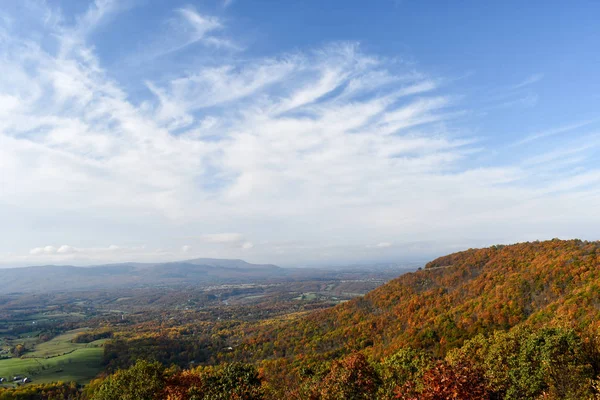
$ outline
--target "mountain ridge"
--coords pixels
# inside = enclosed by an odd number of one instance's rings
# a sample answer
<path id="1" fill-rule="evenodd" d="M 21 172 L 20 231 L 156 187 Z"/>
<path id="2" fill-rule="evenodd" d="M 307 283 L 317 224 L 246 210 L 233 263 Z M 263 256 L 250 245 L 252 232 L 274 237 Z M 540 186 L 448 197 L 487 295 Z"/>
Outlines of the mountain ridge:
<path id="1" fill-rule="evenodd" d="M 254 264 L 238 259 L 197 258 L 188 260 L 160 263 L 137 263 L 133 262 L 95 265 L 85 267 L 68 265 L 50 265 L 9 268 L 3 268 L 0 272 L 4 285 L 0 286 L 0 294 L 20 292 L 95 289 L 115 288 L 130 286 L 193 284 L 241 283 L 253 280 L 279 276 L 285 273 L 284 269 L 272 264 Z"/>
<path id="2" fill-rule="evenodd" d="M 292 321 L 287 321 L 270 329 L 258 330 L 246 339 L 247 344 L 243 351 L 292 357 L 308 350 L 318 358 L 338 357 L 341 353 L 363 350 L 378 358 L 404 347 L 426 348 L 438 357 L 480 333 L 507 330 L 519 324 L 542 326 L 566 324 L 582 329 L 600 325 L 600 242 L 555 239 L 542 242 L 530 242 L 468 250 L 440 257 L 430 262 L 420 271 L 406 273 L 359 298 L 326 310 L 321 310 Z M 282 343 L 280 347 L 271 344 Z"/>

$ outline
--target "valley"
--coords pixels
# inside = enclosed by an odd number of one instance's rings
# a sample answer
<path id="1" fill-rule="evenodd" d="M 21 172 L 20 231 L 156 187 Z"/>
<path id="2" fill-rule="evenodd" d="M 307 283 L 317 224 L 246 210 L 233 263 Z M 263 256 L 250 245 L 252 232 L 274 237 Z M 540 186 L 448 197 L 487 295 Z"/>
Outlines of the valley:
<path id="1" fill-rule="evenodd" d="M 398 277 L 390 280 L 390 269 L 340 272 L 340 279 L 276 279 L 256 282 L 168 286 L 3 295 L 0 299 L 2 312 L 0 376 L 28 378 L 28 382 L 3 382 L 5 399 L 24 390 L 47 390 L 75 394 L 83 399 L 118 399 L 105 391 L 138 391 L 144 389 L 135 382 L 156 375 L 147 398 L 192 399 L 211 399 L 239 389 L 239 399 L 332 399 L 336 398 L 377 399 L 437 399 L 457 392 L 460 399 L 581 399 L 594 398 L 594 383 L 600 371 L 600 242 L 552 240 L 469 250 L 441 257 L 414 272 L 394 271 Z M 205 397 L 192 397 L 190 390 Z"/>
<path id="2" fill-rule="evenodd" d="M 182 367 L 188 367 L 191 362 L 208 362 L 203 357 L 206 351 L 216 352 L 223 350 L 207 344 L 202 353 L 185 347 L 196 341 L 206 341 L 212 334 L 259 321 L 291 318 L 295 316 L 336 305 L 362 295 L 384 283 L 403 269 L 361 270 L 352 269 L 336 272 L 340 278 L 334 279 L 328 276 L 332 271 L 301 271 L 292 279 L 262 279 L 253 283 L 232 283 L 176 284 L 155 286 L 116 288 L 109 286 L 102 290 L 56 290 L 39 293 L 27 292 L 0 295 L 0 377 L 4 379 L 0 386 L 6 388 L 62 381 L 86 385 L 108 367 L 113 368 L 128 366 L 131 361 L 127 350 L 115 357 L 108 354 L 123 343 L 138 343 L 139 337 L 146 337 L 146 356 L 153 358 L 160 341 L 148 339 L 147 335 L 154 334 L 177 328 L 181 333 L 161 346 L 178 348 L 180 353 L 170 361 Z"/>

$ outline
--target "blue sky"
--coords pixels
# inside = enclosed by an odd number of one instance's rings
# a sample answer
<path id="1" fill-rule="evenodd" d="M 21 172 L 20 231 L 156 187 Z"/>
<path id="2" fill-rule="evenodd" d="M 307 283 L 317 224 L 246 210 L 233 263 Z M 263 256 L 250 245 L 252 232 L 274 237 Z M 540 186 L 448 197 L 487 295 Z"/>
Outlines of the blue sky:
<path id="1" fill-rule="evenodd" d="M 398 1 L 289 1 L 27 0 L 0 2 L 0 228 L 0 265 L 156 261 L 200 257 L 231 257 L 290 265 L 310 265 L 421 260 L 464 248 L 557 237 L 598 240 L 600 185 L 600 102 L 599 1 L 562 2 Z"/>

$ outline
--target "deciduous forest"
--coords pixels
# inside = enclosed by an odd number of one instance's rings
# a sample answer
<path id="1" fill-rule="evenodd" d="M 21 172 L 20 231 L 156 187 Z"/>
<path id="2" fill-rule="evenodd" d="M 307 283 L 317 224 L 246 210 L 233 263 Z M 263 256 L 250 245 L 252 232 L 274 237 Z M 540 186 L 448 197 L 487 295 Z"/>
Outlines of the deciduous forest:
<path id="1" fill-rule="evenodd" d="M 468 250 L 436 259 L 417 271 L 404 274 L 363 295 L 337 303 L 303 297 L 235 304 L 235 294 L 228 305 L 210 303 L 225 293 L 203 293 L 204 304 L 180 309 L 161 301 L 156 292 L 135 294 L 131 311 L 140 307 L 147 311 L 122 317 L 97 312 L 94 318 L 61 322 L 54 333 L 47 331 L 49 343 L 54 343 L 61 331 L 75 332 L 68 337 L 72 346 L 99 346 L 102 350 L 98 373 L 86 386 L 78 382 L 32 383 L 0 389 L 0 399 L 187 399 L 577 399 L 600 398 L 600 242 L 553 240 Z M 27 341 L 19 353 L 11 357 L 28 357 Z M 20 324 L 4 327 L 15 334 Z"/>

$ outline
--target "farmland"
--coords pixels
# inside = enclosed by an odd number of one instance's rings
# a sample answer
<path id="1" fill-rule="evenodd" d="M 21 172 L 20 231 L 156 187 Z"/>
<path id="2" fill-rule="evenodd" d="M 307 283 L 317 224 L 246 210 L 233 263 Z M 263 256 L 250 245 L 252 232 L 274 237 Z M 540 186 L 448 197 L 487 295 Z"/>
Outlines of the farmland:
<path id="1" fill-rule="evenodd" d="M 184 368 L 193 363 L 211 363 L 210 357 L 217 356 L 223 348 L 229 348 L 232 343 L 216 339 L 220 334 L 229 335 L 232 329 L 260 321 L 268 322 L 297 316 L 313 310 L 327 308 L 361 295 L 378 286 L 395 275 L 397 271 L 367 271 L 350 270 L 343 273 L 341 278 L 260 281 L 251 283 L 196 286 L 158 287 L 42 293 L 13 293 L 0 296 L 0 376 L 6 380 L 0 387 L 9 388 L 15 386 L 14 377 L 28 378 L 27 386 L 60 381 L 85 385 L 101 373 L 127 367 L 138 358 L 155 359 Z M 165 336 L 166 329 L 171 332 Z"/>
<path id="2" fill-rule="evenodd" d="M 75 381 L 81 383 L 85 383 L 92 379 L 101 369 L 104 339 L 88 343 L 73 343 L 72 339 L 79 333 L 86 329 L 76 329 L 64 333 L 46 342 L 35 343 L 31 334 L 13 339 L 12 342 L 21 341 L 33 348 L 20 357 L 5 358 L 0 360 L 0 376 L 10 381 L 13 377 L 18 376 L 26 377 L 38 383 L 43 383 L 57 381 Z"/>
<path id="3" fill-rule="evenodd" d="M 66 382 L 73 381 L 80 383 L 86 383 L 96 376 L 101 369 L 101 364 L 103 352 L 102 347 L 90 347 L 75 350 L 65 355 L 46 358 L 13 358 L 0 360 L 0 376 L 7 378 L 11 378 L 15 376 L 29 377 L 34 383 L 45 383 L 58 381 L 62 381 Z"/>

